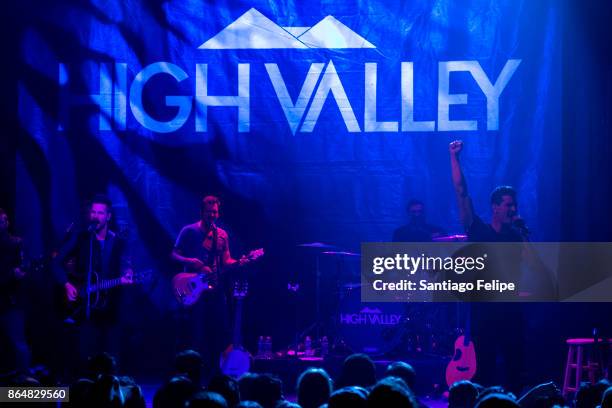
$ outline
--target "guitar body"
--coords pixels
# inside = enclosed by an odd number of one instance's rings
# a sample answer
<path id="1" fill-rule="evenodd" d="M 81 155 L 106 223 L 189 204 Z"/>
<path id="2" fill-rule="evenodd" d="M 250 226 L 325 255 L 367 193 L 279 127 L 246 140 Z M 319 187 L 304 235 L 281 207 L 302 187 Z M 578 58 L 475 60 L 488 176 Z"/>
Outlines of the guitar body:
<path id="1" fill-rule="evenodd" d="M 172 280 L 173 289 L 177 301 L 183 306 L 189 307 L 195 304 L 203 293 L 214 290 L 217 286 L 219 272 L 207 266 L 201 271 L 183 272 L 176 274 Z M 258 259 L 264 255 L 264 250 L 261 248 L 251 252 L 241 260 L 241 266 L 246 265 Z"/>
<path id="2" fill-rule="evenodd" d="M 65 317 L 64 322 L 68 324 L 75 324 L 78 322 L 85 320 L 87 303 L 87 296 L 85 285 L 82 285 L 78 287 L 77 286 L 78 294 L 76 301 L 66 301 L 65 306 Z M 96 291 L 89 294 L 90 302 L 90 310 L 103 310 L 107 304 L 106 294 L 99 291 Z M 97 285 L 99 278 L 97 273 L 93 272 L 91 281 L 91 285 Z"/>
<path id="3" fill-rule="evenodd" d="M 181 305 L 189 307 L 195 304 L 204 292 L 214 289 L 214 286 L 210 283 L 205 274 L 199 273 L 182 272 L 174 276 L 172 283 L 177 300 Z"/>
<path id="4" fill-rule="evenodd" d="M 446 381 L 448 386 L 451 387 L 455 382 L 465 380 L 471 380 L 474 376 L 476 372 L 476 357 L 475 348 L 473 342 L 466 337 L 462 335 L 455 341 L 454 350 L 455 350 L 453 358 L 449 363 L 446 369 Z"/>
<path id="5" fill-rule="evenodd" d="M 102 310 L 107 307 L 108 299 L 108 292 L 121 286 L 144 283 L 150 280 L 151 270 L 147 270 L 142 272 L 136 273 L 130 276 L 128 280 L 123 281 L 124 277 L 104 280 L 99 278 L 96 272 L 92 273 L 90 284 L 90 292 L 87 294 L 87 285 L 82 285 L 76 288 L 78 292 L 76 301 L 69 301 L 65 298 L 65 316 L 64 323 L 69 324 L 75 324 L 86 319 L 87 315 L 87 298 L 89 295 L 89 303 L 90 311 L 97 310 Z"/>
<path id="6" fill-rule="evenodd" d="M 235 347 L 231 344 L 222 354 L 220 360 L 220 368 L 222 373 L 232 377 L 237 378 L 249 371 L 251 366 L 252 355 L 241 346 Z"/>

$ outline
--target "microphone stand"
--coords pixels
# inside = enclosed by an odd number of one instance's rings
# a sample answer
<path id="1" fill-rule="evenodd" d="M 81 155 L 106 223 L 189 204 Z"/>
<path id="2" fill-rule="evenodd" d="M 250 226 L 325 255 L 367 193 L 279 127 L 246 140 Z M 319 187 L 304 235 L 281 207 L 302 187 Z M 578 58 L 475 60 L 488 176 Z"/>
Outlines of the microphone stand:
<path id="1" fill-rule="evenodd" d="M 86 320 L 89 320 L 91 311 L 90 309 L 91 305 L 90 293 L 91 287 L 91 281 L 93 270 L 93 241 L 95 232 L 95 228 L 88 229 L 89 233 L 89 261 L 87 273 L 86 288 Z"/>

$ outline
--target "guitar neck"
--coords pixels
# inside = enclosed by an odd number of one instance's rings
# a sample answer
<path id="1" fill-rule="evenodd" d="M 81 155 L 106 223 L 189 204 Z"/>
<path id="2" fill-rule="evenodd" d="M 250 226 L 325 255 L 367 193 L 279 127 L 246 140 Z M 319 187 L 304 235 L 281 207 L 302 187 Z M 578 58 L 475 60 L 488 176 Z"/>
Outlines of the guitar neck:
<path id="1" fill-rule="evenodd" d="M 233 345 L 236 347 L 241 345 L 241 336 L 242 304 L 243 298 L 236 298 L 236 309 L 234 319 Z"/>
<path id="2" fill-rule="evenodd" d="M 102 280 L 97 282 L 94 284 L 90 285 L 89 289 L 90 293 L 92 292 L 96 292 L 110 289 L 121 285 L 121 278 L 116 278 L 114 279 L 106 280 Z"/>
<path id="3" fill-rule="evenodd" d="M 465 327 L 464 338 L 464 345 L 466 346 L 470 343 L 471 339 L 471 304 L 466 305 L 466 311 L 467 311 Z"/>

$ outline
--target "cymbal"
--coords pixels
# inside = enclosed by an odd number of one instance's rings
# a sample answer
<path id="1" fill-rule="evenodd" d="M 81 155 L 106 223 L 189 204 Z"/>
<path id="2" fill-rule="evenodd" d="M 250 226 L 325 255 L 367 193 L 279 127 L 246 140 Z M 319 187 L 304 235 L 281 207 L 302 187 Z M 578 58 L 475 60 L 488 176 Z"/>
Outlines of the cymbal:
<path id="1" fill-rule="evenodd" d="M 345 251 L 324 251 L 326 252 L 322 252 L 322 254 L 327 255 L 338 256 L 342 256 L 359 257 L 362 255 L 358 253 L 347 252 Z"/>
<path id="2" fill-rule="evenodd" d="M 332 249 L 337 247 L 333 245 L 320 242 L 312 242 L 310 243 L 306 243 L 295 245 L 298 247 L 312 248 L 325 249 Z"/>
<path id="3" fill-rule="evenodd" d="M 363 287 L 364 285 L 360 283 L 346 283 L 348 284 L 343 284 L 341 287 L 344 289 L 355 289 Z"/>
<path id="4" fill-rule="evenodd" d="M 465 242 L 469 239 L 468 238 L 466 234 L 457 234 L 453 235 L 450 235 L 434 237 L 432 240 L 434 242 Z"/>

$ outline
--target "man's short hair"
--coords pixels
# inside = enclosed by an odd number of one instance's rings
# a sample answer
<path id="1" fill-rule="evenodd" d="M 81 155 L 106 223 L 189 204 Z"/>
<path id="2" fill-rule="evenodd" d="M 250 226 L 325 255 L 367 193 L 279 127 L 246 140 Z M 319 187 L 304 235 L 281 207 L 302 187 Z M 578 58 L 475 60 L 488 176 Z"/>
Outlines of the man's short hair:
<path id="1" fill-rule="evenodd" d="M 406 206 L 406 210 L 409 211 L 412 206 L 419 205 L 424 206 L 424 204 L 421 200 L 415 199 L 414 198 L 409 200 Z"/>
<path id="2" fill-rule="evenodd" d="M 385 377 L 390 376 L 398 377 L 405 381 L 408 386 L 413 390 L 416 380 L 416 372 L 413 367 L 409 364 L 405 362 L 401 361 L 397 361 L 388 365 L 385 372 Z"/>
<path id="3" fill-rule="evenodd" d="M 493 191 L 490 196 L 490 200 L 491 204 L 500 205 L 503 200 L 503 196 L 510 196 L 516 201 L 517 192 L 513 187 L 509 186 L 497 186 Z"/>
<path id="4" fill-rule="evenodd" d="M 202 201 L 201 210 L 203 210 L 208 206 L 215 205 L 220 206 L 221 204 L 220 200 L 217 196 L 209 195 L 204 197 Z"/>
<path id="5" fill-rule="evenodd" d="M 112 211 L 112 203 L 110 199 L 105 195 L 101 194 L 98 194 L 94 196 L 90 202 L 90 207 L 94 204 L 105 204 L 110 213 L 111 209 Z"/>

